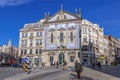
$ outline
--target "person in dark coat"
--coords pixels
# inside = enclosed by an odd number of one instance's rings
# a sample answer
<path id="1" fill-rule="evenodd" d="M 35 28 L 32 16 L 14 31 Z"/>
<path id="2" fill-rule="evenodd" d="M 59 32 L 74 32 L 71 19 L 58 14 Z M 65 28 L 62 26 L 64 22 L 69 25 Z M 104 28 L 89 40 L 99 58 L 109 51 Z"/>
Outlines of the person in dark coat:
<path id="1" fill-rule="evenodd" d="M 81 63 L 77 61 L 76 60 L 75 67 L 75 71 L 76 69 L 78 79 L 82 78 L 81 77 L 81 72 L 83 72 L 83 68 Z"/>
<path id="2" fill-rule="evenodd" d="M 56 67 L 57 69 L 59 66 L 59 62 L 57 60 Z"/>
<path id="3" fill-rule="evenodd" d="M 102 69 L 101 66 L 101 62 L 99 61 L 97 65 L 100 70 Z"/>

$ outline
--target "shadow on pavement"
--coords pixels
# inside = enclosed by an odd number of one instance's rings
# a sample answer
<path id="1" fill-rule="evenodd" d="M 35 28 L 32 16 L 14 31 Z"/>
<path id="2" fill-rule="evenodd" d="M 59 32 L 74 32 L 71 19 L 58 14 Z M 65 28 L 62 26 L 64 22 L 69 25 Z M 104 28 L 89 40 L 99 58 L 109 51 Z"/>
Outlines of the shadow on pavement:
<path id="1" fill-rule="evenodd" d="M 94 69 L 93 70 L 101 72 L 106 74 L 112 76 L 119 78 L 120 78 L 120 66 L 116 66 L 106 65 L 108 66 L 102 66 L 102 68 L 100 69 L 99 70 L 96 66 L 95 68 L 89 67 L 86 68 Z"/>
<path id="2" fill-rule="evenodd" d="M 93 80 L 93 79 L 83 76 L 81 76 L 81 79 L 78 79 L 76 75 L 71 73 L 70 75 L 71 75 L 69 80 Z"/>

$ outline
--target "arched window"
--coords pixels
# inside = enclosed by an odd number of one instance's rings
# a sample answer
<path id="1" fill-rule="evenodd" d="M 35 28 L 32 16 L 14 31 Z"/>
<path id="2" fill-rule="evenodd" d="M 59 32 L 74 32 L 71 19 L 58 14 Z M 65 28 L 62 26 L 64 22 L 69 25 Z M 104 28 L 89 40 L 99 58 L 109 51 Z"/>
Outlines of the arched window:
<path id="1" fill-rule="evenodd" d="M 87 37 L 85 35 L 83 38 L 83 42 L 86 43 L 87 43 Z"/>

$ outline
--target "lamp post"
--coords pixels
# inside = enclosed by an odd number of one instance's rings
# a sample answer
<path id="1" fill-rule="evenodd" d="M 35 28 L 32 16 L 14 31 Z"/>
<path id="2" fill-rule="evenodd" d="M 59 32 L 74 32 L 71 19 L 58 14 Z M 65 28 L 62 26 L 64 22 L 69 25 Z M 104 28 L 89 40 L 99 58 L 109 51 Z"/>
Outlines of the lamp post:
<path id="1" fill-rule="evenodd" d="M 81 29 L 79 24 L 79 51 L 78 56 L 80 59 L 81 64 L 82 62 L 82 55 L 81 42 Z"/>

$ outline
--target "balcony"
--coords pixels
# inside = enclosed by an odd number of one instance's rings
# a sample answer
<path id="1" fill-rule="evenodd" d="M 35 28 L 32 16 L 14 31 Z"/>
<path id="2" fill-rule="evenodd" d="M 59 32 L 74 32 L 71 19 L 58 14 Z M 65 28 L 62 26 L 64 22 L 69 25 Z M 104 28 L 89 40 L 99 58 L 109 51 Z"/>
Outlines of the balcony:
<path id="1" fill-rule="evenodd" d="M 65 50 L 66 48 L 66 46 L 60 45 L 62 46 L 57 46 L 57 50 Z"/>

